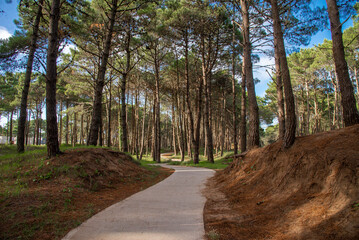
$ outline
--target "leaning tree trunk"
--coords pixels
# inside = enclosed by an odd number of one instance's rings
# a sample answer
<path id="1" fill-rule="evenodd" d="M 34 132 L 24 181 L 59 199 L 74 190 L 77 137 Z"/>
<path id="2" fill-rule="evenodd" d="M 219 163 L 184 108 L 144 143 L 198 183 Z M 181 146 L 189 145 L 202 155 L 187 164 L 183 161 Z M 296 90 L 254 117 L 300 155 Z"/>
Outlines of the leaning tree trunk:
<path id="1" fill-rule="evenodd" d="M 241 0 L 241 6 L 243 18 L 243 63 L 245 72 L 247 88 L 248 93 L 249 113 L 249 123 L 248 146 L 249 150 L 254 147 L 258 147 L 260 143 L 259 138 L 259 110 L 256 98 L 254 82 L 253 77 L 253 70 L 251 56 L 251 47 L 249 35 L 249 27 L 250 23 L 249 21 L 248 4 L 248 0 Z"/>
<path id="2" fill-rule="evenodd" d="M 28 58 L 24 82 L 24 87 L 22 91 L 20 110 L 20 115 L 18 123 L 17 144 L 17 150 L 19 153 L 24 152 L 25 148 L 24 149 L 25 137 L 26 118 L 27 110 L 27 101 L 30 84 L 33 64 L 34 57 L 37 46 L 38 33 L 40 21 L 42 14 L 42 10 L 43 0 L 39 0 L 38 5 L 37 13 L 35 19 L 33 27 L 33 31 L 31 41 Z"/>
<path id="3" fill-rule="evenodd" d="M 47 131 L 47 151 L 48 157 L 53 157 L 60 153 L 58 138 L 57 118 L 56 109 L 56 93 L 57 71 L 57 60 L 59 44 L 58 28 L 60 17 L 60 0 L 53 0 L 51 7 L 50 22 L 48 44 L 47 56 L 46 85 L 46 109 Z"/>
<path id="4" fill-rule="evenodd" d="M 328 12 L 330 21 L 331 30 L 333 46 L 333 53 L 335 68 L 338 78 L 339 85 L 341 96 L 341 101 L 343 109 L 343 120 L 346 127 L 359 123 L 359 116 L 358 111 L 356 106 L 356 102 L 354 94 L 353 86 L 350 80 L 347 63 L 345 59 L 344 47 L 343 43 L 342 34 L 342 28 L 339 17 L 339 13 L 337 4 L 335 0 L 326 0 L 328 8 Z"/>
<path id="5" fill-rule="evenodd" d="M 110 21 L 108 31 L 106 37 L 104 49 L 102 54 L 101 63 L 96 82 L 95 90 L 95 94 L 93 107 L 93 111 L 88 144 L 89 145 L 97 145 L 99 134 L 99 130 L 102 125 L 102 94 L 105 81 L 105 74 L 107 69 L 107 65 L 111 47 L 111 43 L 113 35 L 114 27 L 115 20 L 117 11 L 118 0 L 112 0 L 112 6 L 110 16 Z"/>
<path id="6" fill-rule="evenodd" d="M 290 75 L 286 55 L 282 30 L 279 13 L 278 2 L 277 0 L 270 0 L 271 4 L 271 11 L 273 22 L 274 39 L 274 43 L 275 51 L 278 51 L 279 58 L 283 84 L 284 85 L 285 101 L 285 112 L 286 116 L 285 125 L 285 133 L 283 141 L 283 147 L 288 148 L 293 145 L 295 140 L 296 126 L 296 121 L 295 108 L 294 97 L 291 84 Z"/>

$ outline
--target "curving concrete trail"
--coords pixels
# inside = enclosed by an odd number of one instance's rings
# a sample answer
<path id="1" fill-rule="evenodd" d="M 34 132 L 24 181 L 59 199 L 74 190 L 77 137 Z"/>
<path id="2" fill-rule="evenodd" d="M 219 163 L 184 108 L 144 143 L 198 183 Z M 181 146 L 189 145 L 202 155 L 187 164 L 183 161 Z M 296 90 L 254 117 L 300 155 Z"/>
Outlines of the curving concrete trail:
<path id="1" fill-rule="evenodd" d="M 214 170 L 200 168 L 161 165 L 175 169 L 174 173 L 163 181 L 145 190 L 135 194 L 124 200 L 109 207 L 91 218 L 75 229 L 69 232 L 62 240 L 153 240 L 199 240 L 204 238 L 203 210 L 206 199 L 202 196 L 201 191 L 204 187 L 205 181 L 214 174 Z"/>

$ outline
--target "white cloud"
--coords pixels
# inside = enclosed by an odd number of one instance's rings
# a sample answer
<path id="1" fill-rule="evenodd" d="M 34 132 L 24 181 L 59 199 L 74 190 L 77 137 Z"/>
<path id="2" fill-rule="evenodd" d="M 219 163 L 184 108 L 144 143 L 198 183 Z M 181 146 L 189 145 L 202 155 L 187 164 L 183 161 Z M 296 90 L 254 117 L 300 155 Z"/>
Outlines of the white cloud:
<path id="1" fill-rule="evenodd" d="M 12 34 L 10 34 L 8 30 L 4 27 L 0 26 L 0 39 L 5 39 L 9 38 Z"/>

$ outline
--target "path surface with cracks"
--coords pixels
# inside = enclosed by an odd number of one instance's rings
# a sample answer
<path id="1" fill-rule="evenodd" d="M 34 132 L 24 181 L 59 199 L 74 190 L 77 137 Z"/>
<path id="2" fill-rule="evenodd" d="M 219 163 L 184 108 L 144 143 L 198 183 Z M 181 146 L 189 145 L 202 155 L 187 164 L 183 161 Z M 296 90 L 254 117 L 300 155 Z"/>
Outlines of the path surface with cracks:
<path id="1" fill-rule="evenodd" d="M 153 240 L 199 240 L 204 238 L 203 210 L 206 199 L 201 192 L 204 187 L 206 180 L 214 174 L 214 170 L 200 168 L 161 165 L 161 166 L 173 168 L 175 172 L 163 181 L 122 201 L 111 206 L 94 216 L 75 229 L 69 232 L 62 240 Z"/>

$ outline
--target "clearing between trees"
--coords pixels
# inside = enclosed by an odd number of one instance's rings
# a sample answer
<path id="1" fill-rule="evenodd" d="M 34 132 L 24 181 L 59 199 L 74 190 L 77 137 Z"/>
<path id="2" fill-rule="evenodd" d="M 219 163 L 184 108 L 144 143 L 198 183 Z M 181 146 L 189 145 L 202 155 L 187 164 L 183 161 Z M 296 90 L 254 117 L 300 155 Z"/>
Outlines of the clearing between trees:
<path id="1" fill-rule="evenodd" d="M 358 142 L 359 130 L 359 124 L 354 126 L 342 129 L 298 138 L 290 149 L 283 151 L 281 140 L 268 146 L 250 151 L 242 157 L 237 158 L 228 168 L 219 172 L 209 181 L 206 191 L 207 202 L 205 207 L 204 216 L 207 239 L 307 239 L 325 240 L 332 239 L 359 239 L 359 146 Z"/>

